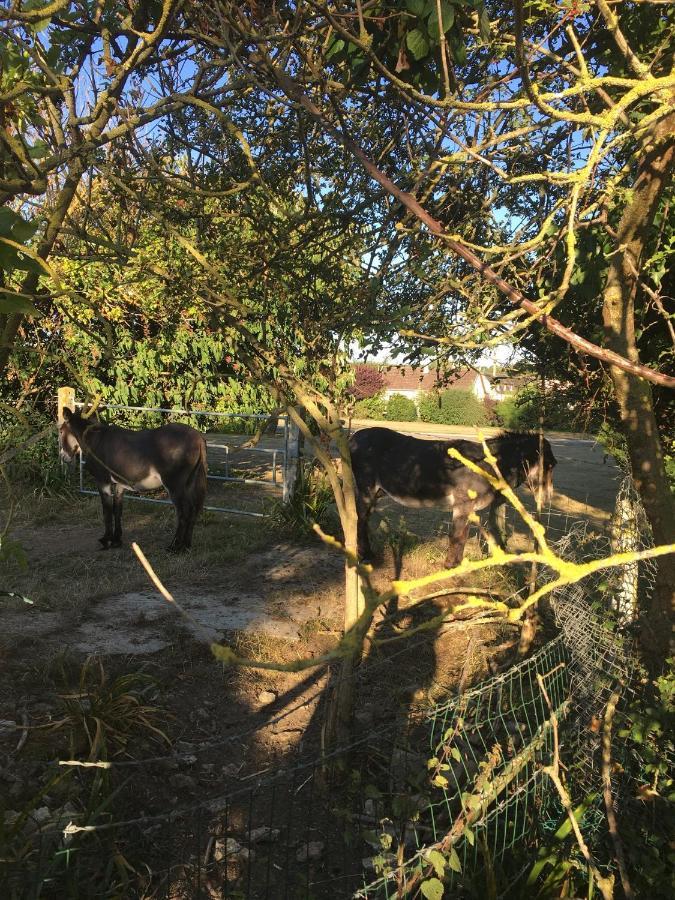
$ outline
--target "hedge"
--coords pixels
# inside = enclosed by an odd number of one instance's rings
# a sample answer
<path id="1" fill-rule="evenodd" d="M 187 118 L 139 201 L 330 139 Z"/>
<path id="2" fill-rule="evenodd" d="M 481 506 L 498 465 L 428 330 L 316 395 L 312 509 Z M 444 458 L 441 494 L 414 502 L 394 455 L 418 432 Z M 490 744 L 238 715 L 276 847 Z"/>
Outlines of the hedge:
<path id="1" fill-rule="evenodd" d="M 483 426 L 488 424 L 489 418 L 486 408 L 470 391 L 456 390 L 446 390 L 439 394 L 435 392 L 424 395 L 420 402 L 420 417 L 422 421 L 437 424 L 473 426 Z"/>
<path id="2" fill-rule="evenodd" d="M 355 403 L 353 413 L 354 417 L 378 420 L 384 420 L 386 411 L 386 401 L 381 393 L 377 395 L 359 400 Z"/>
<path id="3" fill-rule="evenodd" d="M 388 401 L 386 409 L 385 418 L 390 421 L 397 421 L 408 422 L 417 420 L 417 408 L 414 400 L 401 394 L 396 393 L 391 395 Z"/>

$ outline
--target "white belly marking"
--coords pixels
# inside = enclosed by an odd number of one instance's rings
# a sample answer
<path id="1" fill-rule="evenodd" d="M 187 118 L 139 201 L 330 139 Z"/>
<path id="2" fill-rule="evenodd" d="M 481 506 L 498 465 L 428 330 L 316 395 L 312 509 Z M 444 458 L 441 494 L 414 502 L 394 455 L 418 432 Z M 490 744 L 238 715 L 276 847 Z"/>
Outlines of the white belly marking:
<path id="1" fill-rule="evenodd" d="M 139 491 L 145 491 L 156 490 L 162 486 L 162 482 L 159 474 L 156 470 L 151 469 L 147 476 L 142 481 L 138 482 L 134 485 L 134 488 Z"/>

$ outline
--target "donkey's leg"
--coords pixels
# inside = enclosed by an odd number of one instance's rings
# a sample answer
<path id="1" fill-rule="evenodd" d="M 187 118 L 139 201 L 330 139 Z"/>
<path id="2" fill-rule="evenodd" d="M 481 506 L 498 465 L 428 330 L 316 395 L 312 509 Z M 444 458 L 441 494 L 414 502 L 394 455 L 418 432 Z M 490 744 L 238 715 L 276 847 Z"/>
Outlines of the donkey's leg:
<path id="1" fill-rule="evenodd" d="M 446 559 L 446 568 L 452 568 L 458 565 L 463 560 L 464 551 L 468 536 L 469 526 L 468 512 L 460 514 L 454 509 L 452 522 L 449 537 L 449 544 Z"/>
<path id="2" fill-rule="evenodd" d="M 199 467 L 188 481 L 186 495 L 189 500 L 189 510 L 184 539 L 184 544 L 187 549 L 191 548 L 193 531 L 198 517 L 203 508 L 206 497 L 207 487 L 207 480 L 205 470 Z"/>
<path id="3" fill-rule="evenodd" d="M 97 485 L 102 504 L 104 523 L 104 534 L 99 540 L 103 549 L 108 549 L 113 540 L 113 500 L 111 483 L 97 484 Z"/>
<path id="4" fill-rule="evenodd" d="M 122 515 L 123 489 L 119 486 L 113 486 L 113 491 L 112 495 L 113 501 L 114 529 L 111 547 L 122 547 Z"/>
<path id="5" fill-rule="evenodd" d="M 507 549 L 506 544 L 506 506 L 502 496 L 498 495 L 488 509 L 488 530 L 498 546 L 504 551 Z"/>
<path id="6" fill-rule="evenodd" d="M 186 548 L 185 537 L 191 512 L 191 505 L 187 497 L 185 482 L 179 482 L 171 485 L 165 484 L 176 511 L 177 519 L 177 528 L 173 539 L 171 543 L 167 548 L 168 552 L 180 553 Z"/>
<path id="7" fill-rule="evenodd" d="M 373 555 L 369 537 L 369 528 L 368 524 L 370 515 L 375 507 L 377 495 L 364 495 L 357 489 L 356 495 L 357 523 L 357 550 L 360 560 L 364 562 L 371 562 Z"/>

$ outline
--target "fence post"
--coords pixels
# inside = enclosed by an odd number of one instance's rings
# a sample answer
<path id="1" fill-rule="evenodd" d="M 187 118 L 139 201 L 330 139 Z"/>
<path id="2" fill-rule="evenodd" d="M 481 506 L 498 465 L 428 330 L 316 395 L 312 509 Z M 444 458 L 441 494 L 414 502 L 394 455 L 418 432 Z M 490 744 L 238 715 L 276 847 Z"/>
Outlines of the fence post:
<path id="1" fill-rule="evenodd" d="M 75 401 L 75 389 L 71 387 L 59 387 L 57 393 L 57 420 L 59 427 L 63 421 L 63 412 L 64 406 L 74 411 Z"/>
<path id="2" fill-rule="evenodd" d="M 290 420 L 287 415 L 286 422 L 286 432 L 287 436 L 286 445 L 286 456 L 284 469 L 282 502 L 287 503 L 292 498 L 298 476 L 301 456 L 301 435 L 298 426 Z"/>

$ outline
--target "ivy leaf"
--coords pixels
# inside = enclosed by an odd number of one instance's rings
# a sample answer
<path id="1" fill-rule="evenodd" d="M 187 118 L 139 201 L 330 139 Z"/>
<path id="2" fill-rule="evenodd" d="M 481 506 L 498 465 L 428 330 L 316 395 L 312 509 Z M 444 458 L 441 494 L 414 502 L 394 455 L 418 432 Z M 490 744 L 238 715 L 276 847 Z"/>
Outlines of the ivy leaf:
<path id="1" fill-rule="evenodd" d="M 31 221 L 27 221 L 20 217 L 19 216 L 12 226 L 11 233 L 12 239 L 13 239 L 20 243 L 24 243 L 30 239 L 36 232 L 39 224 L 35 219 Z"/>
<path id="2" fill-rule="evenodd" d="M 454 61 L 463 66 L 467 60 L 467 52 L 461 34 L 459 35 L 454 31 L 450 37 L 450 45 Z"/>
<path id="3" fill-rule="evenodd" d="M 444 887 L 441 881 L 436 878 L 431 878 L 421 883 L 420 888 L 422 895 L 429 900 L 439 900 L 442 898 L 444 891 Z"/>
<path id="4" fill-rule="evenodd" d="M 406 40 L 407 46 L 416 61 L 418 61 L 428 55 L 429 51 L 429 43 L 427 38 L 423 32 L 419 29 L 415 29 L 407 33 Z"/>

